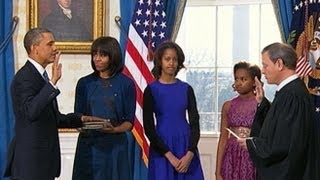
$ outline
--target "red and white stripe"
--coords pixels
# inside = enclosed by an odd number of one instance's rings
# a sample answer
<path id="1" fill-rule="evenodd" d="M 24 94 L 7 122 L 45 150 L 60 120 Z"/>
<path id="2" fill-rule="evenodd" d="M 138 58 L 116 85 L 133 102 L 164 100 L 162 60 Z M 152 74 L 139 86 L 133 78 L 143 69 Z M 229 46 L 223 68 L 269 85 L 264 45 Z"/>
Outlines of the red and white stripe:
<path id="1" fill-rule="evenodd" d="M 296 73 L 301 77 L 307 76 L 308 75 L 312 72 L 312 68 L 310 64 L 308 63 L 305 55 L 302 55 L 302 57 L 301 55 L 297 61 L 296 69 Z"/>
<path id="2" fill-rule="evenodd" d="M 130 77 L 135 81 L 137 95 L 137 99 L 134 128 L 133 133 L 136 139 L 143 151 L 143 159 L 146 165 L 148 164 L 149 143 L 147 139 L 144 134 L 142 116 L 142 108 L 143 92 L 149 82 L 153 81 L 153 76 L 151 70 L 153 67 L 153 61 L 147 61 L 148 52 L 148 48 L 138 34 L 134 27 L 130 24 L 129 31 L 128 40 L 126 49 L 125 60 L 125 66 L 124 73 Z"/>

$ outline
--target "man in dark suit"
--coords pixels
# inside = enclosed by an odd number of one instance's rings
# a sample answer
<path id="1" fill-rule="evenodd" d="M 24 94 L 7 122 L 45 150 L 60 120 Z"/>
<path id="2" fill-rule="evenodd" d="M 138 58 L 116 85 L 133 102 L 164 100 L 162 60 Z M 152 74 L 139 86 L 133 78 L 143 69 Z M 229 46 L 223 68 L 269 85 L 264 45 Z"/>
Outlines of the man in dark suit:
<path id="1" fill-rule="evenodd" d="M 53 34 L 49 30 L 42 28 L 35 28 L 28 31 L 24 38 L 24 46 L 28 54 L 28 59 L 26 63 L 16 74 L 11 85 L 11 93 L 15 118 L 15 136 L 10 146 L 7 168 L 4 176 L 11 176 L 11 179 L 20 180 L 52 180 L 60 175 L 60 150 L 58 134 L 58 127 L 74 128 L 82 126 L 82 121 L 92 120 L 93 117 L 72 113 L 65 115 L 59 112 L 56 98 L 60 92 L 55 85 L 61 77 L 61 65 L 59 62 L 60 53 L 57 51 Z M 51 79 L 48 78 L 45 68 L 49 63 L 53 63 L 52 68 L 52 75 Z"/>
<path id="2" fill-rule="evenodd" d="M 274 43 L 265 47 L 262 51 L 262 71 L 268 83 L 277 85 L 277 92 L 273 101 L 266 114 L 263 114 L 261 110 L 268 106 L 268 102 L 264 96 L 264 91 L 260 82 L 256 79 L 256 98 L 259 104 L 257 111 L 255 120 L 260 121 L 264 119 L 260 132 L 252 137 L 245 139 L 241 138 L 238 140 L 243 147 L 248 149 L 251 158 L 256 166 L 259 180 L 311 180 L 320 179 L 319 166 L 320 159 L 319 154 L 320 149 L 319 138 L 319 131 L 314 113 L 315 109 L 312 100 L 304 82 L 295 72 L 297 59 L 297 55 L 294 49 L 289 45 L 281 43 Z"/>

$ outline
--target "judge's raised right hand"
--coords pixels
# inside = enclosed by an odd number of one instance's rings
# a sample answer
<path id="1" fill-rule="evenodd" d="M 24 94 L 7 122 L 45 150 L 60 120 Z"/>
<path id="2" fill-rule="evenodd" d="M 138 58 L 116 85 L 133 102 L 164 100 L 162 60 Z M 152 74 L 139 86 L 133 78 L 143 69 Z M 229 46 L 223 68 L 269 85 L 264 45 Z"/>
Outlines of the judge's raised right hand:
<path id="1" fill-rule="evenodd" d="M 255 93 L 256 99 L 259 104 L 261 103 L 264 97 L 264 93 L 263 86 L 262 82 L 256 77 L 255 78 Z"/>

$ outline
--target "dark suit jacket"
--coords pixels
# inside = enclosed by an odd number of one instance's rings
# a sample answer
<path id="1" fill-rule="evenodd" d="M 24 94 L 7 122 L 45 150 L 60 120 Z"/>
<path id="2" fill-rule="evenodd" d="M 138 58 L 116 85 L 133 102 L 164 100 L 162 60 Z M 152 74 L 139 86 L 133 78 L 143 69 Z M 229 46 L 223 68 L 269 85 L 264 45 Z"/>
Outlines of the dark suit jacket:
<path id="1" fill-rule="evenodd" d="M 60 175 L 60 150 L 58 134 L 58 127 L 66 127 L 70 128 L 75 127 L 79 127 L 82 125 L 80 115 L 72 113 L 64 115 L 58 111 L 56 97 L 60 92 L 59 90 L 54 88 L 50 83 L 46 82 L 33 65 L 28 60 L 25 65 L 16 73 L 11 85 L 11 94 L 16 122 L 15 123 L 15 136 L 9 148 L 9 154 L 5 176 L 10 176 L 14 179 L 33 180 L 42 180 L 51 179 Z"/>

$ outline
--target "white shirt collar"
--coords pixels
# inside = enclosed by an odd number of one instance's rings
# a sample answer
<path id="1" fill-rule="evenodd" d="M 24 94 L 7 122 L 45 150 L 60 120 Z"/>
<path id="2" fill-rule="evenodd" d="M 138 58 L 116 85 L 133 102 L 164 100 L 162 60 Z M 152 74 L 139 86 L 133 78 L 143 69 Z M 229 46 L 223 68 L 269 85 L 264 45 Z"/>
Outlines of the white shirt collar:
<path id="1" fill-rule="evenodd" d="M 44 78 L 43 74 L 46 70 L 37 62 L 31 58 L 29 56 L 27 59 L 30 63 L 34 64 L 33 65 L 37 70 L 43 78 Z M 51 80 L 49 80 L 50 84 L 56 89 L 58 89 L 58 88 L 57 86 L 53 84 Z M 50 77 L 48 74 L 48 78 L 50 79 Z"/>
<path id="2" fill-rule="evenodd" d="M 72 18 L 72 14 L 71 9 L 64 8 L 64 7 L 59 4 L 60 8 L 62 9 L 64 14 L 70 19 Z"/>
<path id="3" fill-rule="evenodd" d="M 281 88 L 282 88 L 289 83 L 294 80 L 298 78 L 298 76 L 299 75 L 296 74 L 292 75 L 287 78 L 280 83 L 277 87 L 277 91 L 281 90 Z"/>
<path id="4" fill-rule="evenodd" d="M 32 59 L 32 58 L 29 57 L 27 58 L 29 62 L 33 64 L 33 65 L 37 70 L 40 74 L 42 77 L 45 70 L 39 63 Z"/>
<path id="5" fill-rule="evenodd" d="M 59 4 L 58 4 L 61 8 L 61 9 L 65 11 L 70 12 L 71 15 L 71 9 L 65 8 Z"/>

